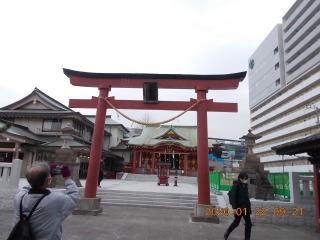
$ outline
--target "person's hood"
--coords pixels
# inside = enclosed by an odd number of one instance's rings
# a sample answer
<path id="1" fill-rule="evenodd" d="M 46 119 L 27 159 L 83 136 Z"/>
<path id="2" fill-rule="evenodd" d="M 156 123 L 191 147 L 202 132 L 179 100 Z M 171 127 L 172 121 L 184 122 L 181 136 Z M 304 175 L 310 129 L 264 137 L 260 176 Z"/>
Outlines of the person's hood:
<path id="1" fill-rule="evenodd" d="M 238 180 L 235 180 L 234 179 L 233 184 L 238 183 L 242 183 Z"/>

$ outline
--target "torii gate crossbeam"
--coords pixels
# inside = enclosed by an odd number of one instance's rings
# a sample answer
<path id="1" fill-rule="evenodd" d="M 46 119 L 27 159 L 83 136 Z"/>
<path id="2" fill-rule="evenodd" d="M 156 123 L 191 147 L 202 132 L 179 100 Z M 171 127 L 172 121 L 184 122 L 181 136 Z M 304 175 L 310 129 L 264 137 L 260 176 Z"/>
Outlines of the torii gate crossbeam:
<path id="1" fill-rule="evenodd" d="M 99 95 L 103 97 L 108 97 L 111 88 L 142 88 L 144 82 L 157 82 L 158 88 L 177 89 L 195 89 L 197 95 L 197 99 L 206 99 L 206 93 L 210 90 L 228 90 L 237 89 L 239 82 L 245 78 L 246 72 L 223 75 L 193 75 L 171 74 L 150 74 L 96 73 L 79 72 L 67 69 L 64 69 L 64 73 L 69 77 L 71 84 L 75 86 L 92 87 L 97 87 L 99 90 Z M 237 103 L 219 103 L 208 100 L 200 103 L 190 111 L 197 111 L 197 133 L 198 175 L 198 204 L 210 205 L 210 193 L 208 163 L 207 155 L 208 151 L 207 146 L 208 137 L 207 126 L 207 111 L 222 112 L 237 112 Z M 99 162 L 101 155 L 103 133 L 107 108 L 111 107 L 102 99 L 94 97 L 90 100 L 77 100 L 71 99 L 69 103 L 69 108 L 97 108 L 96 119 L 95 123 L 90 156 L 90 160 L 84 198 L 95 198 L 97 190 L 97 183 L 99 167 Z M 116 100 L 112 97 L 108 99 L 117 109 L 139 109 L 162 110 L 185 110 L 191 106 L 196 100 L 192 99 L 188 102 L 174 101 L 162 101 L 152 104 L 146 104 L 142 101 Z"/>

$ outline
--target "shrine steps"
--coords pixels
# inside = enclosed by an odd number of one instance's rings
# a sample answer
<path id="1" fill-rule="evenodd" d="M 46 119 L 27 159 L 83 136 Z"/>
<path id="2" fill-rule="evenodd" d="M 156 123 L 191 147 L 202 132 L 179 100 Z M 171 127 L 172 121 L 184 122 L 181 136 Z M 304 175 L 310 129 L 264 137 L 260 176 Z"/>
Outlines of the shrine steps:
<path id="1" fill-rule="evenodd" d="M 125 191 L 98 189 L 97 196 L 101 198 L 101 206 L 127 206 L 134 207 L 157 208 L 175 209 L 186 210 L 193 210 L 193 204 L 198 201 L 197 195 L 191 194 L 162 193 L 152 192 L 153 193 L 147 192 Z M 211 203 L 215 205 L 218 209 L 218 201 L 216 195 L 211 195 Z"/>
<path id="2" fill-rule="evenodd" d="M 135 181 L 154 182 L 158 182 L 158 179 L 157 175 L 138 174 L 131 174 L 129 173 L 125 179 L 127 181 Z M 197 184 L 197 177 L 193 177 L 181 176 L 178 175 L 178 184 L 181 183 Z M 170 175 L 169 179 L 169 183 L 174 183 L 174 175 Z"/>

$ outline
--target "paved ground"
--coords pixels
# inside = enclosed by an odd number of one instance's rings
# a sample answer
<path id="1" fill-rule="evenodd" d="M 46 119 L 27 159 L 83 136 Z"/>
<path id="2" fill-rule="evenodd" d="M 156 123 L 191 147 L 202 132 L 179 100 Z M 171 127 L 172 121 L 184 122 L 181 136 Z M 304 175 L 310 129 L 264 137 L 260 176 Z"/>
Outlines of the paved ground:
<path id="1" fill-rule="evenodd" d="M 221 224 L 197 223 L 193 223 L 189 221 L 189 216 L 190 212 L 178 210 L 159 209 L 128 207 L 106 207 L 102 215 L 96 216 L 69 216 L 63 223 L 63 240 L 83 239 L 98 240 L 109 240 L 122 239 L 126 240 L 135 239 L 139 240 L 144 239 L 161 239 L 165 240 L 169 239 L 173 239 L 177 240 L 182 239 L 197 239 L 201 240 L 208 239 L 223 239 L 223 234 L 225 230 L 231 222 L 231 218 L 225 217 L 220 218 Z M 256 240 L 284 239 L 289 240 L 319 240 L 320 235 L 309 229 L 303 229 L 262 225 L 253 227 L 251 239 Z M 12 216 L 12 211 L 0 211 L 0 222 L 1 226 L 0 235 L 0 239 L 6 239 L 9 233 Z M 229 240 L 243 239 L 244 235 L 244 225 L 240 224 L 238 228 L 230 235 Z"/>
<path id="2" fill-rule="evenodd" d="M 117 179 L 112 180 L 108 180 L 104 179 L 101 183 L 101 187 L 106 189 L 113 190 L 133 191 L 154 192 L 168 193 L 187 194 L 198 194 L 198 192 L 197 185 L 193 184 L 185 183 L 178 183 L 178 187 L 173 186 L 173 184 L 168 185 L 170 186 L 165 186 L 163 185 L 159 186 L 153 182 L 130 181 L 116 180 Z M 21 178 L 19 184 L 19 186 L 20 190 L 23 186 L 28 184 L 26 179 L 25 178 Z M 85 185 L 85 180 L 80 180 L 81 183 L 84 188 Z"/>
<path id="3" fill-rule="evenodd" d="M 86 239 L 95 240 L 122 239 L 126 240 L 133 239 L 200 239 L 216 239 L 218 240 L 223 239 L 223 233 L 232 221 L 232 217 L 220 216 L 220 224 L 198 223 L 191 223 L 189 217 L 190 211 L 164 209 L 154 208 L 120 207 L 110 206 L 105 208 L 103 213 L 98 216 L 69 216 L 63 223 L 63 240 Z M 298 228 L 269 225 L 257 225 L 252 228 L 252 235 L 251 239 L 256 240 L 284 239 L 289 240 L 303 239 L 310 240 L 319 240 L 320 236 L 314 229 Z M 0 211 L 0 239 L 6 239 L 10 231 L 10 227 L 12 219 L 12 211 Z M 230 235 L 229 240 L 244 239 L 244 225 L 240 224 L 238 228 Z M 127 188 L 122 184 L 117 181 L 104 180 L 102 186 L 108 188 L 117 189 L 116 184 L 120 184 L 119 188 Z M 135 189 L 137 190 L 143 188 L 145 183 L 131 183 L 127 182 L 131 190 Z M 154 190 L 148 189 L 148 191 L 169 191 L 169 188 L 154 186 Z M 191 192 L 195 190 L 197 186 L 189 186 Z"/>

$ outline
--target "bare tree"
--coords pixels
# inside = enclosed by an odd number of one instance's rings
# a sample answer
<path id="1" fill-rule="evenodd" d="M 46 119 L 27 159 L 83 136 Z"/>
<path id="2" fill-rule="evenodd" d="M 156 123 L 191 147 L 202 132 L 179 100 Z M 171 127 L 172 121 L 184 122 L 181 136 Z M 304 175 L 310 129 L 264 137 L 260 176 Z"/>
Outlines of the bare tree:
<path id="1" fill-rule="evenodd" d="M 155 121 L 149 113 L 150 112 L 146 112 L 140 117 L 139 121 L 142 122 L 147 123 L 151 123 L 155 122 Z M 137 124 L 135 125 L 139 128 L 143 128 L 145 126 L 143 125 Z"/>

